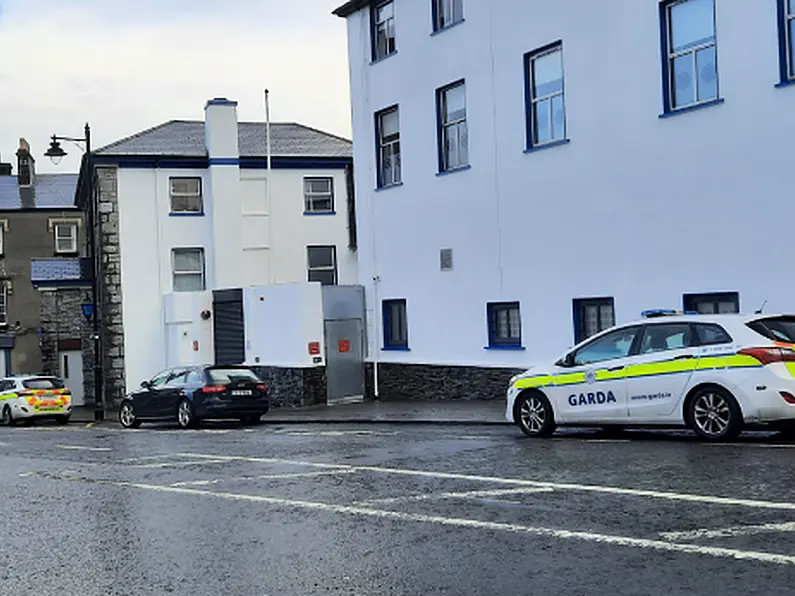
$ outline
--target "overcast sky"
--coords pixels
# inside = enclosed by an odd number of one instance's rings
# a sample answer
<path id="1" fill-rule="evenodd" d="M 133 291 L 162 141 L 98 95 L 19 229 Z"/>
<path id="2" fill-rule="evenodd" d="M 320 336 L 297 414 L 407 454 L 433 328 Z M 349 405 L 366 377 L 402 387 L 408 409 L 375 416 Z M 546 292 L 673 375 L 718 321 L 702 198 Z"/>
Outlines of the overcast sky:
<path id="1" fill-rule="evenodd" d="M 19 137 L 25 137 L 31 145 L 38 172 L 77 171 L 80 152 L 77 147 L 64 145 L 70 156 L 56 169 L 44 155 L 51 135 L 81 136 L 87 120 L 91 124 L 95 148 L 171 119 L 202 119 L 205 100 L 221 95 L 238 101 L 239 120 L 265 121 L 263 88 L 270 88 L 271 121 L 294 121 L 351 138 L 345 21 L 330 14 L 342 0 L 0 0 L 0 144 L 1 160 L 15 163 Z"/>

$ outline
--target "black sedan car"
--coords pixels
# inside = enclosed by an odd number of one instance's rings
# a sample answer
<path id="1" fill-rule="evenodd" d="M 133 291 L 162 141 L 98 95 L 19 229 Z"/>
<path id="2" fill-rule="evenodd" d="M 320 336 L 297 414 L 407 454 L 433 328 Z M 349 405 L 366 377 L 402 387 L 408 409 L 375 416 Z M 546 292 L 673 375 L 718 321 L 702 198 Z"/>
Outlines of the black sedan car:
<path id="1" fill-rule="evenodd" d="M 120 406 L 119 421 L 124 428 L 137 428 L 144 422 L 176 420 L 181 429 L 195 427 L 202 419 L 238 419 L 244 422 L 257 423 L 268 410 L 270 402 L 266 386 L 250 367 L 239 365 L 174 366 L 157 374 L 151 379 L 141 383 L 141 388 L 126 396 Z"/>

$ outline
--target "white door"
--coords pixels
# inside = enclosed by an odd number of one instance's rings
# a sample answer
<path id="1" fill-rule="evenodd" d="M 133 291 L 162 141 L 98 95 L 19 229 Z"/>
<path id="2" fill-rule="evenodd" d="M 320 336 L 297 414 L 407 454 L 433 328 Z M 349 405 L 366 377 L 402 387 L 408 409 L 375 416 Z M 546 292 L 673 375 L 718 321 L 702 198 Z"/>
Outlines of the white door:
<path id="1" fill-rule="evenodd" d="M 82 351 L 78 350 L 63 351 L 59 353 L 60 367 L 60 375 L 72 395 L 71 401 L 73 406 L 81 406 L 85 405 L 85 400 L 83 382 L 83 364 Z"/>
<path id="2" fill-rule="evenodd" d="M 8 373 L 6 365 L 7 351 L 5 350 L 0 350 L 0 377 L 5 377 Z"/>

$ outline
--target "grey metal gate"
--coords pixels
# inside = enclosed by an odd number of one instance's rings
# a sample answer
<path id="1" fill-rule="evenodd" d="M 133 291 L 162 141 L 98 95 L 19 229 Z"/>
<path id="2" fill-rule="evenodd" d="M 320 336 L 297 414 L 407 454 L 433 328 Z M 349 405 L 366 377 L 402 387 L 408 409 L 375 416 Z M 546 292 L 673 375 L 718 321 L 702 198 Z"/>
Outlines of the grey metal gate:
<path id="1" fill-rule="evenodd" d="M 363 335 L 362 319 L 352 319 L 330 320 L 325 321 L 325 329 L 328 403 L 363 399 L 364 391 Z"/>
<path id="2" fill-rule="evenodd" d="M 215 355 L 216 364 L 239 364 L 245 361 L 245 329 L 243 307 L 242 290 L 238 289 L 230 290 L 217 290 L 213 292 L 213 320 Z"/>

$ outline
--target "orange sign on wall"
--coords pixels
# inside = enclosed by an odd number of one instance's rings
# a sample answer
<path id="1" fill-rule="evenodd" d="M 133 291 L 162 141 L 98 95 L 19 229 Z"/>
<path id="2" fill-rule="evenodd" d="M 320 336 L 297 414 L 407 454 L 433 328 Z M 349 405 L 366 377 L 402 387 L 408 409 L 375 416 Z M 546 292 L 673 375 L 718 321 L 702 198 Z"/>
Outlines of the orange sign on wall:
<path id="1" fill-rule="evenodd" d="M 346 353 L 350 352 L 350 341 L 345 339 L 341 340 L 339 340 L 338 345 L 338 349 L 340 353 Z"/>
<path id="2" fill-rule="evenodd" d="M 318 342 L 310 342 L 308 345 L 308 350 L 310 355 L 316 355 L 320 354 L 320 343 Z"/>

